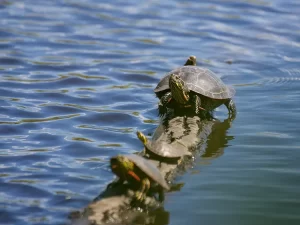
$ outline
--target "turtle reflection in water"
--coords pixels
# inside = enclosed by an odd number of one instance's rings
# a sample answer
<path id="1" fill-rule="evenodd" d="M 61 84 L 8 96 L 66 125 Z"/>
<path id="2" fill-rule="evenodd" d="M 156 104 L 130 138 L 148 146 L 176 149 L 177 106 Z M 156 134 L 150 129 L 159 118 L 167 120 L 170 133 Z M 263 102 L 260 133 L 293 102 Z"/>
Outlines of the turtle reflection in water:
<path id="1" fill-rule="evenodd" d="M 156 166 L 149 161 L 144 158 L 140 156 L 131 154 L 132 155 L 117 155 L 116 157 L 112 157 L 110 161 L 111 170 L 119 177 L 119 181 L 116 183 L 124 183 L 125 180 L 130 184 L 138 185 L 139 189 L 135 193 L 135 199 L 141 202 L 145 199 L 147 193 L 150 189 L 157 191 L 159 194 L 159 200 L 162 201 L 164 200 L 164 189 L 168 191 L 169 187 L 164 178 Z"/>
<path id="2" fill-rule="evenodd" d="M 219 78 L 211 71 L 205 68 L 197 67 L 196 64 L 196 56 L 190 56 L 185 65 L 169 72 L 166 76 L 161 79 L 154 91 L 160 100 L 159 111 L 160 116 L 164 116 L 167 112 L 166 108 L 173 108 L 178 106 L 185 108 L 192 108 L 193 112 L 197 114 L 210 114 L 214 109 L 223 104 L 228 108 L 230 119 L 234 119 L 236 115 L 236 108 L 232 98 L 236 91 L 231 87 L 225 85 L 220 78 Z"/>

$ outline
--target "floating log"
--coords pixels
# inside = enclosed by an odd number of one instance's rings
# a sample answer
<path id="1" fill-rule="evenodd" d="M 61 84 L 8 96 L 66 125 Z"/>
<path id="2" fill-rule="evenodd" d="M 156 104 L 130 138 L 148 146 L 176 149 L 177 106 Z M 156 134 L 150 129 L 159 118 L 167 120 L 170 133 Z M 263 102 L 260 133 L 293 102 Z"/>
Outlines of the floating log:
<path id="1" fill-rule="evenodd" d="M 120 224 L 124 225 L 129 224 L 153 224 L 158 216 L 161 224 L 168 224 L 169 213 L 163 210 L 163 205 L 158 202 L 154 196 L 148 196 L 142 206 L 136 207 L 132 207 L 133 195 L 134 192 L 128 184 L 125 183 L 120 185 L 115 185 L 105 190 L 96 198 L 86 208 L 81 211 L 71 213 L 69 218 L 72 224 L 76 225 L 101 224 Z M 175 163 L 163 162 L 158 159 L 150 158 L 151 162 L 157 166 L 167 181 L 172 182 L 177 175 L 191 166 L 193 162 L 201 153 L 205 154 L 208 137 L 217 126 L 217 124 L 222 124 L 218 121 L 210 121 L 202 120 L 196 116 L 189 117 L 184 116 L 177 117 L 161 123 L 155 131 L 152 137 L 152 141 L 163 141 L 174 147 L 179 144 L 182 148 L 186 148 L 192 153 L 192 157 L 188 156 Z M 221 136 L 223 135 L 223 142 L 218 144 L 223 148 L 225 138 L 225 134 L 231 123 L 225 123 L 228 125 L 222 127 Z M 146 156 L 143 151 L 137 154 Z M 181 185 L 174 185 L 175 189 Z M 216 138 L 216 143 L 220 138 Z M 168 195 L 166 192 L 166 200 Z"/>

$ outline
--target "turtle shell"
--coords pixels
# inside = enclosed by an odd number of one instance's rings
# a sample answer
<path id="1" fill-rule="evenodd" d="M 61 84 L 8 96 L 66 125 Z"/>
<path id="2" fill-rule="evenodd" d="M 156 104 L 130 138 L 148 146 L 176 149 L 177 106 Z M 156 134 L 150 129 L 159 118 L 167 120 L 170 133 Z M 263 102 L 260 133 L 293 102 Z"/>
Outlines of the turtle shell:
<path id="1" fill-rule="evenodd" d="M 169 79 L 171 74 L 175 74 L 179 76 L 185 83 L 189 89 L 194 92 L 205 96 L 210 98 L 217 99 L 228 99 L 233 97 L 236 91 L 232 87 L 225 85 L 221 79 L 216 76 L 213 72 L 208 69 L 200 67 L 194 66 L 182 66 L 166 74 L 166 76 L 161 79 L 154 91 L 156 93 L 170 89 L 169 84 Z"/>
<path id="2" fill-rule="evenodd" d="M 188 151 L 184 150 L 185 146 L 177 146 L 168 144 L 164 142 L 158 141 L 159 142 L 147 140 L 149 141 L 145 144 L 145 148 L 152 153 L 161 157 L 171 159 L 180 158 L 186 155 L 190 155 L 192 154 Z"/>
<path id="3" fill-rule="evenodd" d="M 169 190 L 169 187 L 161 173 L 157 167 L 149 161 L 142 157 L 137 155 L 132 154 L 130 155 L 123 155 L 130 160 L 140 169 L 148 176 L 158 184 L 164 188 L 164 189 Z"/>

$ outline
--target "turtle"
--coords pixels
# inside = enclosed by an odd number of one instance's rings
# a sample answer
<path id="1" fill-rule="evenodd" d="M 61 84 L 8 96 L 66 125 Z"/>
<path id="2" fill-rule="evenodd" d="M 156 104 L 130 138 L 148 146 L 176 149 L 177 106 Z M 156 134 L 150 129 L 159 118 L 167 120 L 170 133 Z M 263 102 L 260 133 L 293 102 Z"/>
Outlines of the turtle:
<path id="1" fill-rule="evenodd" d="M 142 132 L 138 131 L 136 132 L 137 136 L 139 139 L 143 144 L 147 153 L 153 154 L 156 156 L 167 159 L 172 160 L 178 160 L 182 158 L 183 156 L 187 155 L 191 155 L 191 152 L 183 149 L 185 149 L 184 147 L 186 146 L 180 146 L 180 141 L 179 143 L 178 141 L 179 145 L 172 145 L 168 144 L 164 141 L 159 140 L 155 141 L 152 141 L 147 138 Z"/>
<path id="2" fill-rule="evenodd" d="M 165 113 L 167 108 L 181 107 L 186 108 L 191 108 L 197 115 L 202 111 L 210 112 L 224 103 L 229 112 L 229 117 L 233 119 L 236 114 L 236 109 L 235 104 L 232 99 L 236 91 L 232 87 L 225 85 L 221 79 L 216 76 L 213 72 L 206 68 L 196 66 L 196 56 L 190 56 L 184 66 L 175 69 L 165 75 L 159 82 L 154 91 L 160 100 L 159 107 L 159 113 L 162 117 Z"/>
<path id="3" fill-rule="evenodd" d="M 138 185 L 139 189 L 135 193 L 135 199 L 141 202 L 145 199 L 145 197 L 150 188 L 158 192 L 159 194 L 159 200 L 162 202 L 164 199 L 164 194 L 163 190 L 170 190 L 169 186 L 166 182 L 163 176 L 157 167 L 146 159 L 138 155 L 132 154 L 128 155 L 118 155 L 110 159 L 110 166 L 113 173 L 117 175 L 119 179 L 117 183 L 124 183 L 125 180 L 130 184 Z"/>

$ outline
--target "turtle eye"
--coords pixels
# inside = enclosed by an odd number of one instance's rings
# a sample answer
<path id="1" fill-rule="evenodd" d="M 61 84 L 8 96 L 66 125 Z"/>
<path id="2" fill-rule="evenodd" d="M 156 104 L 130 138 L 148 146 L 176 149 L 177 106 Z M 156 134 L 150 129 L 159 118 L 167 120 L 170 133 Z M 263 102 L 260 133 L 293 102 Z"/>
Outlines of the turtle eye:
<path id="1" fill-rule="evenodd" d="M 114 164 L 114 165 L 111 166 L 112 169 L 116 169 L 118 166 Z"/>

